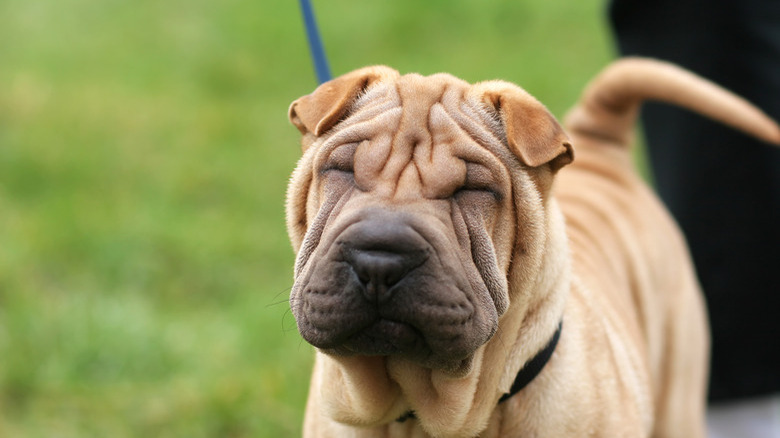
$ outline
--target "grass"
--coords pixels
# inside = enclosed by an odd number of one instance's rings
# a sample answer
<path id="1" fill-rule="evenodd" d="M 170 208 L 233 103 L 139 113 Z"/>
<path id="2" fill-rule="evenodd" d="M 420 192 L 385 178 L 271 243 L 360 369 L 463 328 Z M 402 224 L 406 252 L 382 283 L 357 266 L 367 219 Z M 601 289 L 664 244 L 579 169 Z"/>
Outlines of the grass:
<path id="1" fill-rule="evenodd" d="M 291 282 L 293 257 L 282 220 L 285 184 L 299 154 L 297 132 L 285 119 L 289 102 L 315 87 L 296 2 L 185 1 L 5 0 L 0 3 L 0 419 L 0 437 L 274 437 L 299 435 L 312 351 L 298 336 L 286 300 Z M 411 1 L 355 2 L 335 0 L 315 3 L 334 74 L 381 62 L 407 72 L 447 71 L 470 81 L 499 78 L 519 83 L 561 116 L 585 84 L 612 56 L 600 2 Z"/>

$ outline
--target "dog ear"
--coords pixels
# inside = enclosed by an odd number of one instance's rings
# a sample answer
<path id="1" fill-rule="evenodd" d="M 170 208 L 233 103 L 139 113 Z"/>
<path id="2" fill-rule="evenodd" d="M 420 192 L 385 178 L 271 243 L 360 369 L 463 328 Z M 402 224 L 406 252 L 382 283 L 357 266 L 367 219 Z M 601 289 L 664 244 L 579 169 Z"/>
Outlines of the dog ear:
<path id="1" fill-rule="evenodd" d="M 311 94 L 302 97 L 294 101 L 289 108 L 288 115 L 289 119 L 299 130 L 303 135 L 312 134 L 316 137 L 321 135 L 340 121 L 345 115 L 351 104 L 372 84 L 383 79 L 392 78 L 399 76 L 398 72 L 388 67 L 382 66 L 373 66 L 356 70 L 336 78 L 321 85 Z"/>
<path id="2" fill-rule="evenodd" d="M 538 167 L 547 163 L 554 172 L 573 161 L 574 152 L 568 137 L 561 126 L 545 106 L 525 91 L 510 83 L 499 81 L 478 83 L 475 87 L 483 102 L 499 114 L 504 126 L 508 145 L 514 154 L 525 164 L 531 167 Z"/>

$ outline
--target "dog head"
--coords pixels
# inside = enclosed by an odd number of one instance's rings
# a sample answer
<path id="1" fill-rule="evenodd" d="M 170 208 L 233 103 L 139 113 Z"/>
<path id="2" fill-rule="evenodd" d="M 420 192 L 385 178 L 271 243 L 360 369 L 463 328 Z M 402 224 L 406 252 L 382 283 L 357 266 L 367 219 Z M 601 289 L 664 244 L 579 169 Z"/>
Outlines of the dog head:
<path id="1" fill-rule="evenodd" d="M 287 214 L 288 228 L 297 256 L 294 281 L 290 302 L 302 338 L 329 355 L 396 356 L 428 368 L 459 374 L 467 373 L 476 351 L 491 339 L 510 303 L 522 306 L 537 279 L 547 238 L 548 202 L 553 173 L 573 159 L 572 149 L 561 127 L 542 104 L 514 85 L 496 80 L 472 85 L 448 75 L 403 75 L 386 67 L 370 67 L 349 73 L 325 84 L 291 104 L 288 117 L 303 135 L 303 155 L 288 188 Z"/>

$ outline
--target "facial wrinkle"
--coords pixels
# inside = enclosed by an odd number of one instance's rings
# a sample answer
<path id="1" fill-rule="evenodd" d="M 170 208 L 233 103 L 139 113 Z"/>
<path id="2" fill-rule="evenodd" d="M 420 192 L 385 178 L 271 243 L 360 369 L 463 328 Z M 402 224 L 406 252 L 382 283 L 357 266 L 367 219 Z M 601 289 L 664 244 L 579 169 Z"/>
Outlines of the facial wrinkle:
<path id="1" fill-rule="evenodd" d="M 419 185 L 420 172 L 416 169 L 407 170 L 418 147 L 430 148 L 432 140 L 429 125 L 429 110 L 433 104 L 439 101 L 443 92 L 445 85 L 416 74 L 411 74 L 399 78 L 395 85 L 401 102 L 402 112 L 400 121 L 392 142 L 391 153 L 381 174 L 381 179 L 390 184 L 394 183 L 400 185 L 403 181 L 404 187 L 397 187 L 391 192 L 409 196 L 414 185 Z"/>
<path id="2" fill-rule="evenodd" d="M 421 169 L 424 197 L 432 199 L 443 199 L 452 196 L 459 187 L 464 185 L 466 177 L 466 164 L 463 159 L 456 154 L 457 145 L 464 142 L 468 143 L 472 142 L 446 112 L 441 104 L 435 104 L 430 111 L 429 122 L 432 141 L 427 150 L 415 154 L 415 161 Z"/>

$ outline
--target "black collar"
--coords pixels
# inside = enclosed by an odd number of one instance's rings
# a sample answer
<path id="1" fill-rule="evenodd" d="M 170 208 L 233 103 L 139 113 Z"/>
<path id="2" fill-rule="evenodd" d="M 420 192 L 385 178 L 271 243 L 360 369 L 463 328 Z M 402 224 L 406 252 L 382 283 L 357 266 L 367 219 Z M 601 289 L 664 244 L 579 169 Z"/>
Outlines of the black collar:
<path id="1" fill-rule="evenodd" d="M 559 341 L 562 329 L 562 320 L 552 337 L 545 347 L 540 351 L 520 369 L 511 387 L 509 392 L 504 394 L 498 401 L 499 404 L 512 397 L 526 387 L 539 374 L 550 359 Z M 398 422 L 403 422 L 409 419 L 416 418 L 414 411 L 410 410 L 396 420 Z"/>
<path id="2" fill-rule="evenodd" d="M 510 398 L 526 387 L 542 370 L 551 357 L 558 343 L 562 329 L 562 321 L 560 321 L 557 329 L 548 343 L 544 348 L 535 355 L 532 359 L 528 361 L 518 373 L 511 387 L 509 392 L 505 394 L 499 399 L 498 403 L 501 403 Z"/>

